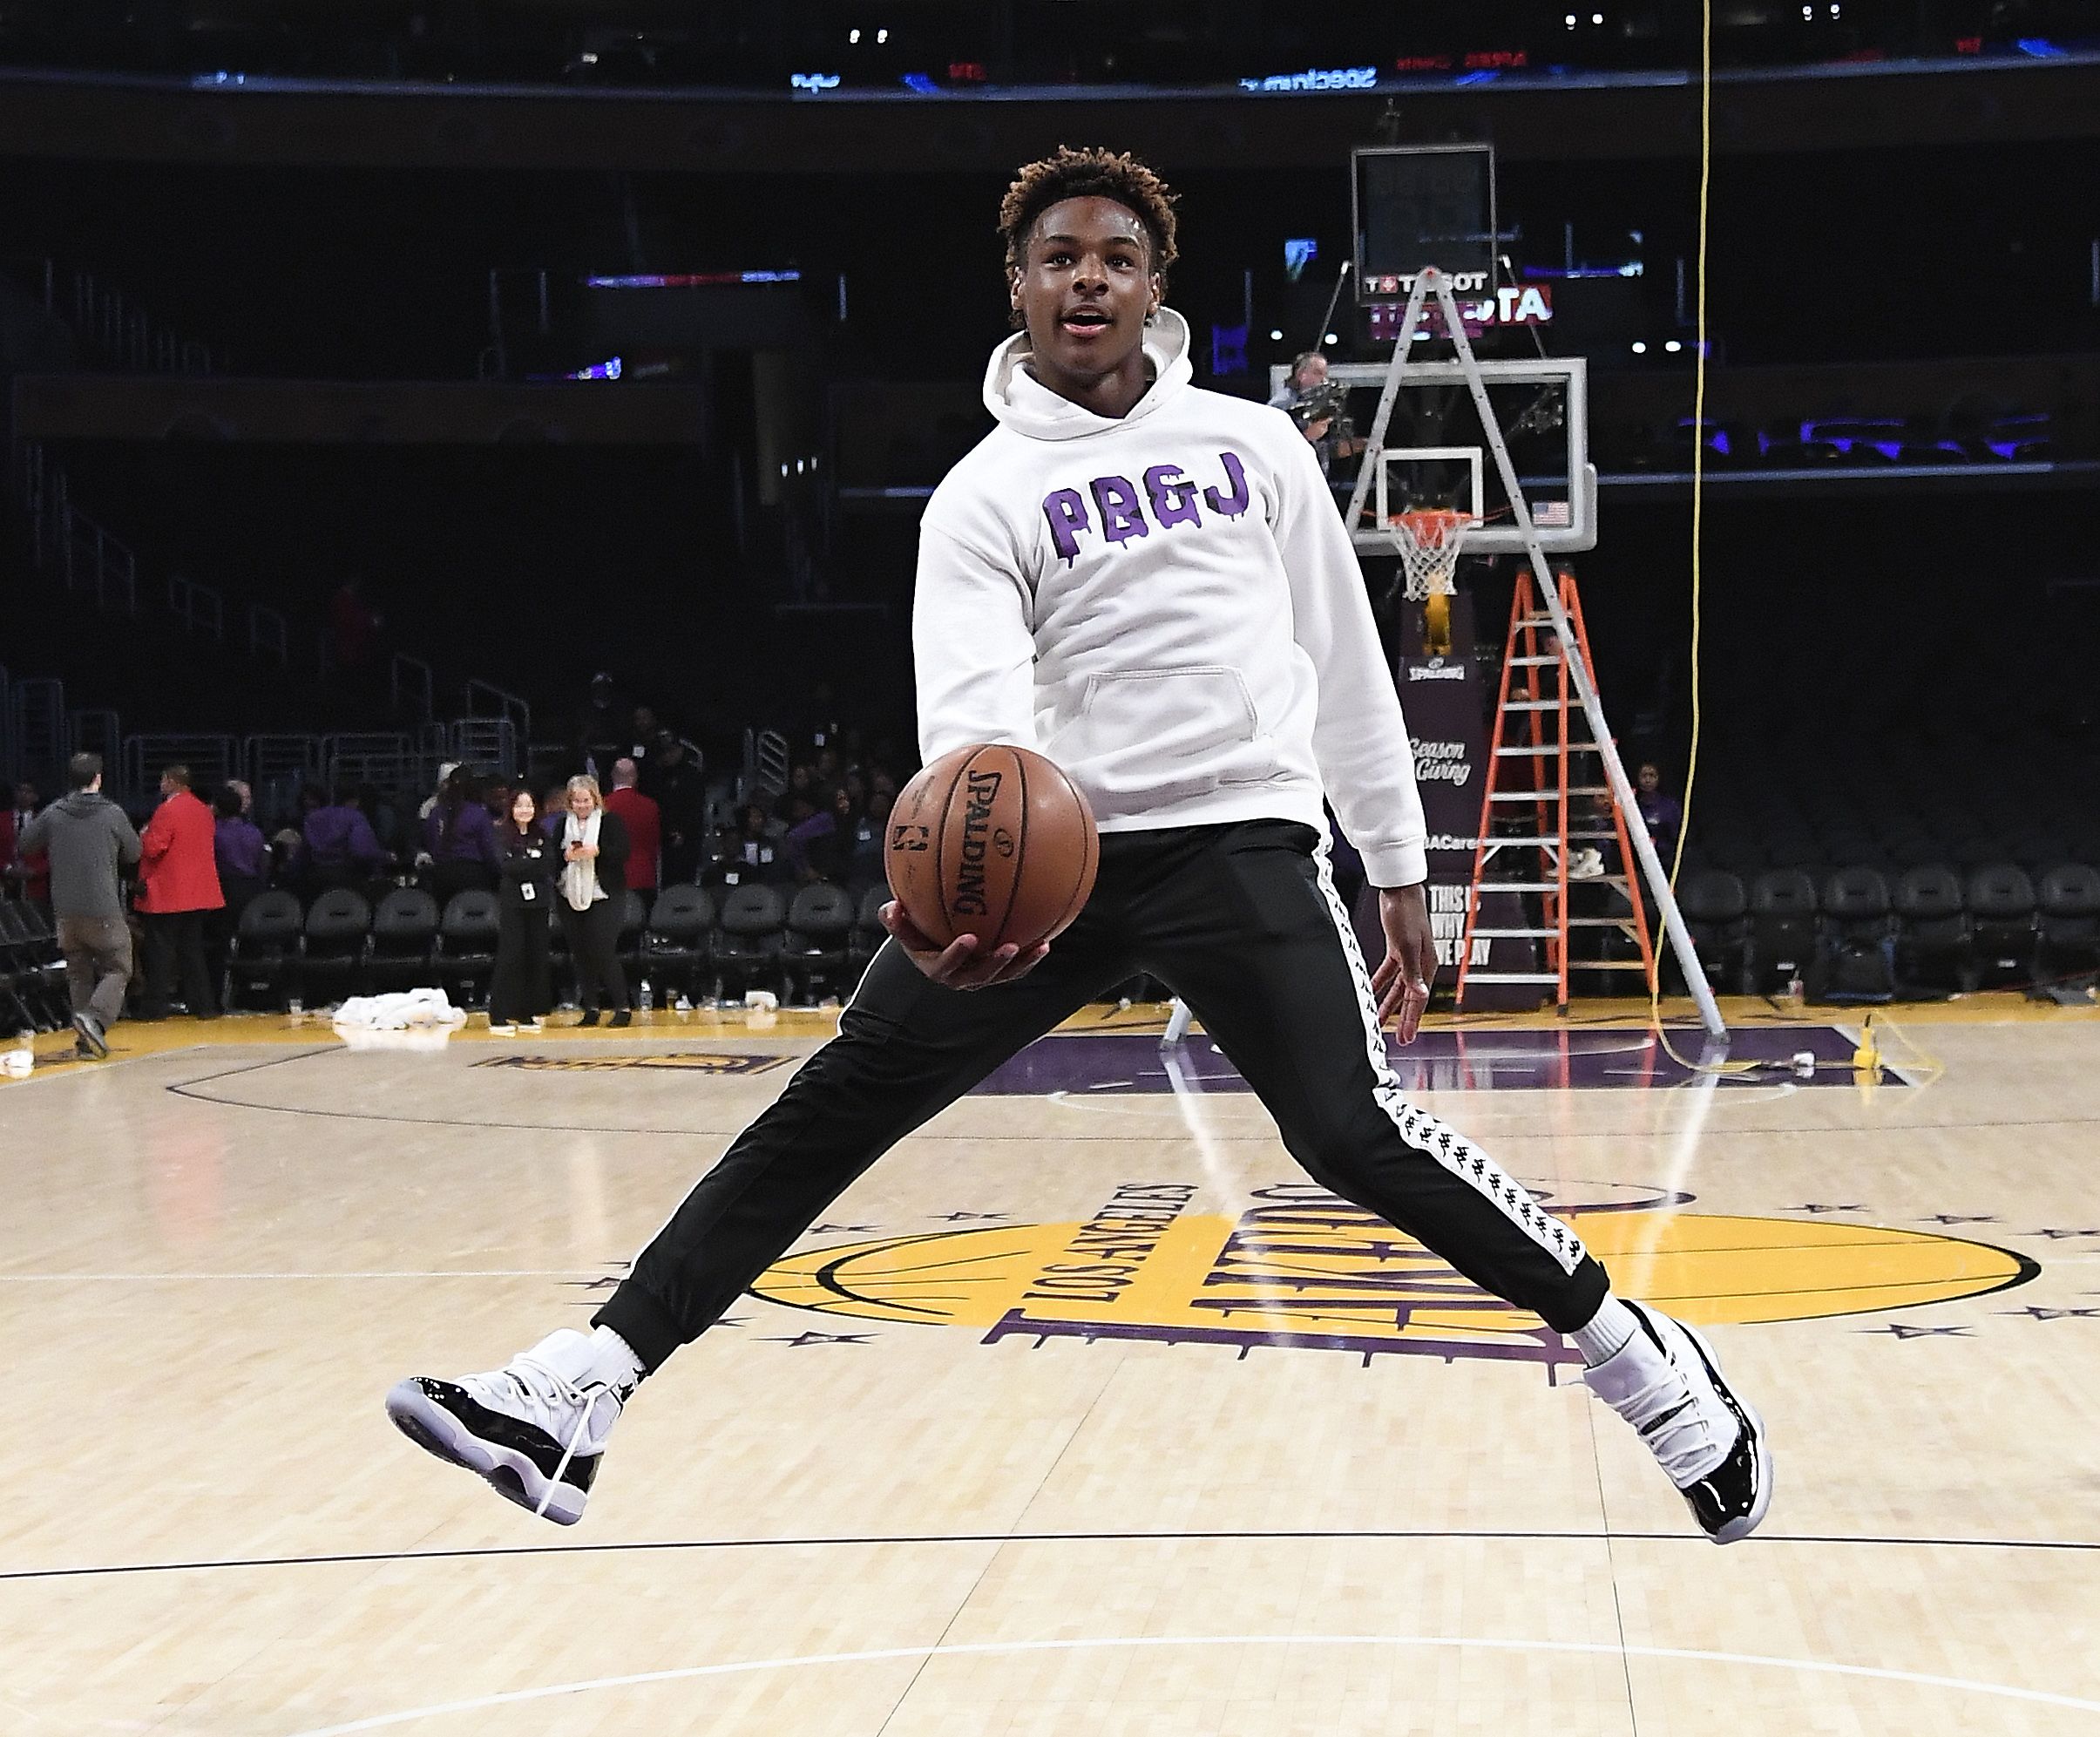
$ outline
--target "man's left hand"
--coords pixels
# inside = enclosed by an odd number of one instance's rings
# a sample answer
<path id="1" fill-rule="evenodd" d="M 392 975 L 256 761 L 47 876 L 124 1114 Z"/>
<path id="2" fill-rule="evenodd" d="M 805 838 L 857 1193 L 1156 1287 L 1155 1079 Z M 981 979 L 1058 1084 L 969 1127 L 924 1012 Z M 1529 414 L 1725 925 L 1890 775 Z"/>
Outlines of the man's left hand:
<path id="1" fill-rule="evenodd" d="M 1372 978 L 1380 1025 L 1397 1015 L 1396 1037 L 1404 1045 L 1415 1040 L 1439 963 L 1428 913 L 1425 884 L 1378 890 L 1381 926 L 1386 940 L 1386 954 Z"/>

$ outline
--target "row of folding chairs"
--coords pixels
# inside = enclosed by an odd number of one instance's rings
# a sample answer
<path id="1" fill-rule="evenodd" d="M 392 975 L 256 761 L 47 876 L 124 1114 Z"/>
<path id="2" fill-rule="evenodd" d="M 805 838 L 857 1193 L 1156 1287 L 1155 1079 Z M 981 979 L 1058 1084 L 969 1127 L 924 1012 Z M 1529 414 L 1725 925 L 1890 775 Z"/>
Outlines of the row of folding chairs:
<path id="1" fill-rule="evenodd" d="M 58 1029 L 70 1023 L 71 1009 L 64 970 L 52 926 L 40 906 L 11 899 L 0 899 L 0 1038 L 26 1030 L 42 1032 Z"/>
<path id="2" fill-rule="evenodd" d="M 227 1006 L 330 1005 L 353 994 L 427 987 L 443 987 L 457 1006 L 484 1002 L 497 953 L 500 912 L 496 894 L 473 891 L 457 892 L 443 907 L 418 887 L 395 887 L 374 903 L 352 889 L 327 890 L 307 904 L 281 888 L 258 894 L 242 909 L 229 946 L 225 988 Z M 825 993 L 843 993 L 884 939 L 877 913 L 888 894 L 876 887 L 857 902 L 846 890 L 825 883 L 803 886 L 789 898 L 773 885 L 740 885 L 720 897 L 697 885 L 667 886 L 649 902 L 635 891 L 625 892 L 617 953 L 633 987 L 639 979 L 665 1002 L 681 995 L 695 1001 L 766 987 L 789 1001 L 812 1001 Z M 558 994 L 572 976 L 564 932 L 554 910 L 547 914 Z"/>
<path id="3" fill-rule="evenodd" d="M 1770 870 L 1746 882 L 1724 870 L 1704 870 L 1685 878 L 1677 900 L 1705 973 L 1716 987 L 1768 994 L 1798 980 L 1814 999 L 1872 1001 L 2009 983 L 2047 981 L 2100 971 L 2100 871 L 2083 863 L 2059 863 L 2034 878 L 2016 865 L 2000 861 L 1963 873 L 1947 865 L 1920 865 L 1892 880 L 1873 867 L 1834 871 L 1819 883 L 1800 871 Z"/>

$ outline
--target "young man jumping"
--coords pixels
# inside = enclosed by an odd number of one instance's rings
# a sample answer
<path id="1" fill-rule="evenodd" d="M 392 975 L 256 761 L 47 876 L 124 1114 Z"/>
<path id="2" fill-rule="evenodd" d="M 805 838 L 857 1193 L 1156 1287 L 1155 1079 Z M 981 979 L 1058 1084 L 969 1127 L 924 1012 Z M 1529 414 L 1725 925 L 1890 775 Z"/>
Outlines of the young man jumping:
<path id="1" fill-rule="evenodd" d="M 968 934 L 940 951 L 889 905 L 890 935 L 826 1043 L 694 1188 L 585 1333 L 559 1330 L 501 1369 L 449 1380 L 414 1376 L 389 1392 L 387 1410 L 410 1438 L 552 1520 L 579 1519 L 613 1425 L 640 1383 L 708 1327 L 887 1149 L 1114 983 L 1142 971 L 1180 994 L 1274 1117 L 1290 1154 L 1324 1187 L 1390 1221 L 1486 1291 L 1541 1316 L 1580 1348 L 1589 1385 L 1638 1430 L 1710 1538 L 1732 1543 L 1761 1522 L 1772 1489 L 1764 1430 L 1697 1335 L 1652 1308 L 1614 1297 L 1602 1265 L 1469 1140 L 1406 1101 L 1385 1057 L 1383 1021 L 1414 1038 L 1436 963 L 1425 897 L 1425 830 L 1407 734 L 1351 546 L 1311 450 L 1284 414 L 1192 386 L 1187 324 L 1162 302 L 1176 243 L 1173 195 L 1150 170 L 1127 154 L 1064 149 L 1021 170 L 999 211 L 1016 334 L 992 354 L 984 397 L 999 426 L 948 473 L 924 516 L 913 617 L 921 750 L 928 759 L 971 743 L 1026 744 L 1054 759 L 1089 797 L 1103 834 L 1097 885 L 1080 919 L 1049 947 L 984 949 Z M 1324 795 L 1378 887 L 1386 956 L 1368 973 L 1327 870 Z"/>

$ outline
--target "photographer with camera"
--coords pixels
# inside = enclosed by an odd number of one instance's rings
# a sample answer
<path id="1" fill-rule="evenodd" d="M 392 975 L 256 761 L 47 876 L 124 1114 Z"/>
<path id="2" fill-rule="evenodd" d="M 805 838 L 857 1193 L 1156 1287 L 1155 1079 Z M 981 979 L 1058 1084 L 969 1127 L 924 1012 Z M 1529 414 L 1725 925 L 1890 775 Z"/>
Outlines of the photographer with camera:
<path id="1" fill-rule="evenodd" d="M 1269 403 L 1290 414 L 1316 452 L 1324 475 L 1331 475 L 1333 463 L 1360 454 L 1365 444 L 1355 433 L 1346 413 L 1346 387 L 1329 380 L 1327 358 L 1318 349 L 1300 353 L 1294 360 L 1285 385 Z"/>

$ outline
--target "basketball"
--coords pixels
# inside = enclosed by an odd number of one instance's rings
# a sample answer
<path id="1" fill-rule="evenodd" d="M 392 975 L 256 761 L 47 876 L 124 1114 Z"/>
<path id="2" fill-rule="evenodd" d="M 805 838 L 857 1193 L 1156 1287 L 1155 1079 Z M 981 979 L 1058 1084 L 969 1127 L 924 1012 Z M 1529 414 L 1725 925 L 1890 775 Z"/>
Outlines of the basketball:
<path id="1" fill-rule="evenodd" d="M 973 745 L 945 754 L 922 770 L 898 796 L 884 845 L 889 885 L 911 922 L 941 947 L 968 933 L 987 949 L 1012 944 L 1025 951 L 1057 936 L 1075 919 L 1093 889 L 1099 862 L 1099 839 L 1093 815 L 1083 795 L 1054 763 L 1032 750 L 1004 745 Z"/>

